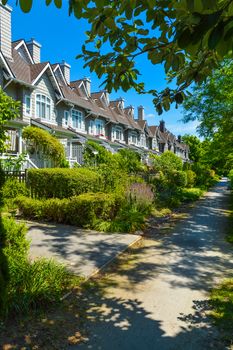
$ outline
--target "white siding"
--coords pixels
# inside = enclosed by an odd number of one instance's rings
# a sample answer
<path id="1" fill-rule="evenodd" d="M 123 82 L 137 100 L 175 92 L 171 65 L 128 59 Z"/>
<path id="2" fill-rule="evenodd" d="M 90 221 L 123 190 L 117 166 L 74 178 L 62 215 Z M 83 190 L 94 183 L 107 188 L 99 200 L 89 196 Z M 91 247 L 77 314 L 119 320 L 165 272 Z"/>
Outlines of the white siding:
<path id="1" fill-rule="evenodd" d="M 11 58 L 12 57 L 11 42 L 11 10 L 8 6 L 4 6 L 0 3 L 0 48 L 5 57 Z"/>
<path id="2" fill-rule="evenodd" d="M 55 96 L 54 89 L 50 80 L 47 74 L 45 73 L 44 73 L 37 83 L 37 88 L 33 91 L 32 96 L 32 117 L 36 118 L 36 94 L 41 94 L 46 96 L 51 99 L 51 117 L 50 122 L 48 119 L 48 122 L 55 124 L 57 124 L 55 113 L 55 103 L 56 99 Z"/>

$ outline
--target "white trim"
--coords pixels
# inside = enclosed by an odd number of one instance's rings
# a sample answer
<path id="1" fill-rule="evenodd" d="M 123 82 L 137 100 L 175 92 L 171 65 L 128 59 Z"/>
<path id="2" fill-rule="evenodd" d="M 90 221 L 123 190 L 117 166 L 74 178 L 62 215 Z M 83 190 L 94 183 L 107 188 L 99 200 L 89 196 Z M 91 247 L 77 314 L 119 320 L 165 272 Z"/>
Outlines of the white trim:
<path id="1" fill-rule="evenodd" d="M 2 60 L 6 68 L 10 75 L 10 77 L 14 78 L 15 77 L 10 68 L 4 56 L 0 50 L 0 57 Z"/>
<path id="2" fill-rule="evenodd" d="M 25 113 L 26 116 L 31 116 L 32 108 L 32 99 L 30 95 L 26 94 L 24 96 Z M 31 112 L 27 113 L 27 105 L 26 101 L 28 97 L 30 100 L 30 111 Z"/>
<path id="3" fill-rule="evenodd" d="M 30 53 L 24 40 L 22 40 L 18 43 L 19 44 L 15 46 L 14 49 L 17 50 L 23 45 L 27 53 L 30 60 L 31 64 L 35 64 L 35 63 Z"/>
<path id="4" fill-rule="evenodd" d="M 87 91 L 86 87 L 83 81 L 83 79 L 78 86 L 78 88 L 81 88 L 82 84 L 85 91 L 86 96 L 88 99 L 89 95 Z"/>
<path id="5" fill-rule="evenodd" d="M 60 73 L 65 84 L 65 85 L 69 85 L 68 84 L 63 73 L 61 69 L 60 64 L 56 64 L 56 65 L 53 71 L 55 73 L 56 70 L 59 69 Z"/>
<path id="6" fill-rule="evenodd" d="M 45 93 L 37 92 L 35 95 L 35 114 L 36 118 L 37 118 L 43 121 L 46 121 L 50 123 L 55 124 L 57 124 L 52 121 L 54 119 L 52 115 L 52 98 L 47 95 L 43 94 Z M 49 99 L 50 103 L 50 117 L 49 119 L 45 117 L 46 118 L 40 117 L 42 116 L 37 116 L 37 96 L 39 95 L 43 96 L 47 99 L 48 99 Z M 46 109 L 47 101 L 46 99 L 45 103 L 45 116 L 46 114 Z"/>
<path id="7" fill-rule="evenodd" d="M 48 68 L 49 68 L 54 80 L 58 90 L 61 96 L 63 96 L 63 95 L 58 83 L 53 71 L 51 66 L 49 62 L 48 62 L 41 72 L 40 73 L 32 83 L 32 85 L 35 85 L 38 81 Z"/>

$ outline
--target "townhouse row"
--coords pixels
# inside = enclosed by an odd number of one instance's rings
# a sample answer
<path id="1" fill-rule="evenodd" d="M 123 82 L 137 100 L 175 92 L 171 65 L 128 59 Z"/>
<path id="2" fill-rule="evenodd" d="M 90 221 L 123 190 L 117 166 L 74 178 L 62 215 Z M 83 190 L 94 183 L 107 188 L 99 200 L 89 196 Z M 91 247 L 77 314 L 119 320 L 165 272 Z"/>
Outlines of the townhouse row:
<path id="1" fill-rule="evenodd" d="M 41 62 L 41 45 L 33 39 L 27 42 L 23 39 L 11 42 L 11 7 L 0 4 L 0 84 L 3 90 L 14 99 L 21 101 L 21 110 L 20 117 L 7 125 L 9 138 L 8 150 L 13 154 L 20 154 L 27 148 L 22 139 L 22 129 L 29 124 L 46 130 L 57 136 L 65 147 L 67 159 L 71 165 L 75 162 L 83 164 L 83 148 L 88 139 L 96 140 L 113 153 L 122 148 L 129 148 L 139 152 L 145 161 L 150 151 L 159 154 L 170 149 L 184 160 L 188 161 L 188 147 L 166 129 L 164 121 L 160 122 L 159 126 L 148 126 L 145 116 L 143 106 L 139 106 L 136 114 L 133 106 L 126 106 L 122 98 L 112 101 L 107 91 L 91 92 L 91 81 L 87 78 L 71 81 L 70 76 L 70 65 L 64 61 L 60 63 Z M 31 158 L 36 166 L 45 166 L 37 156 L 32 154 Z"/>

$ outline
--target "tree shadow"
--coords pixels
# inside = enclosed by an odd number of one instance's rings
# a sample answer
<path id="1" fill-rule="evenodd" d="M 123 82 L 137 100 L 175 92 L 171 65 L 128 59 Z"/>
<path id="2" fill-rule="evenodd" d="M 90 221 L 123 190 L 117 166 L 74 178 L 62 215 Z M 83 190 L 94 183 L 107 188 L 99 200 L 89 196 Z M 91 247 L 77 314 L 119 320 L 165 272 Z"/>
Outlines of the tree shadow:
<path id="1" fill-rule="evenodd" d="M 226 348 L 223 343 L 219 343 L 218 332 L 210 323 L 205 313 L 209 308 L 207 301 L 194 301 L 195 313 L 191 315 L 180 315 L 181 325 L 179 331 L 172 335 L 167 334 L 163 329 L 163 323 L 145 309 L 142 302 L 136 299 L 113 297 L 106 294 L 106 280 L 102 283 L 88 283 L 83 290 L 73 294 L 60 309 L 50 311 L 33 319 L 16 320 L 7 325 L 4 331 L 4 335 L 0 336 L 0 343 L 3 349 L 22 349 L 20 348 L 43 350 L 95 349 L 108 350 L 122 349 L 169 350 L 189 350 L 193 349 L 204 350 L 212 348 L 222 350 Z"/>

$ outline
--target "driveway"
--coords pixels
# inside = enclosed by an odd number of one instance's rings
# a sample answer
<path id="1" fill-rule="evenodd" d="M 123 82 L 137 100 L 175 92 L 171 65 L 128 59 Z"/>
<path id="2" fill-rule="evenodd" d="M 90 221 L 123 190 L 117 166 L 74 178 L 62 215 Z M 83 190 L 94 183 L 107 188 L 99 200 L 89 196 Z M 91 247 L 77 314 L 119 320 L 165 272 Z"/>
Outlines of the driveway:
<path id="1" fill-rule="evenodd" d="M 86 306 L 88 321 L 86 325 L 88 337 L 85 343 L 67 348 L 69 349 L 134 350 L 190 350 L 225 349 L 224 345 L 219 341 L 219 334 L 215 328 L 210 322 L 207 315 L 208 307 L 207 299 L 209 290 L 219 281 L 225 277 L 233 276 L 233 265 L 232 246 L 225 241 L 225 232 L 228 222 L 226 211 L 228 207 L 229 192 L 226 180 L 222 180 L 216 187 L 206 194 L 191 211 L 188 218 L 178 224 L 170 233 L 144 239 L 135 252 L 130 261 L 115 272 L 109 272 L 106 282 L 105 290 L 98 294 L 93 293 L 83 296 L 83 302 Z"/>

